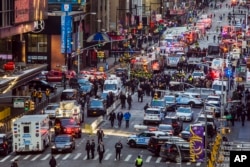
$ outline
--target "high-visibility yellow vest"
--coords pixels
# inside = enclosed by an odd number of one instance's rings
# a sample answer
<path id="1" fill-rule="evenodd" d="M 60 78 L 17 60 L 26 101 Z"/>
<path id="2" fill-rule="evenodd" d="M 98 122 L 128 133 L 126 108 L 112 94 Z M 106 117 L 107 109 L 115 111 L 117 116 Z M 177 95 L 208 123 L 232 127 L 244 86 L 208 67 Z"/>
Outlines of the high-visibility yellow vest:
<path id="1" fill-rule="evenodd" d="M 33 91 L 32 94 L 33 97 L 36 97 L 37 95 L 37 91 Z"/>
<path id="2" fill-rule="evenodd" d="M 37 97 L 40 98 L 42 98 L 42 92 L 38 92 L 38 93 Z"/>
<path id="3" fill-rule="evenodd" d="M 137 164 L 136 162 L 137 165 L 141 165 L 143 161 L 141 158 L 137 158 L 136 160 Z"/>
<path id="4" fill-rule="evenodd" d="M 48 90 L 45 91 L 46 96 L 49 96 L 50 95 L 50 91 Z"/>

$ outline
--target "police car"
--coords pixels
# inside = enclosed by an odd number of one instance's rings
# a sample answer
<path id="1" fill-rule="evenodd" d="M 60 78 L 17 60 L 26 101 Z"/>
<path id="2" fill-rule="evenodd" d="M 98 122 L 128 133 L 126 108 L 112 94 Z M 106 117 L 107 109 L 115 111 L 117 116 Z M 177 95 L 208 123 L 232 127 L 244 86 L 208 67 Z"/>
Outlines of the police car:
<path id="1" fill-rule="evenodd" d="M 127 144 L 131 147 L 136 147 L 138 146 L 147 147 L 149 140 L 151 136 L 167 136 L 171 135 L 166 132 L 158 131 L 145 131 L 141 133 L 140 134 L 132 135 L 127 138 Z"/>
<path id="2" fill-rule="evenodd" d="M 194 78 L 198 78 L 205 79 L 205 73 L 203 71 L 199 71 L 195 70 L 192 74 L 193 79 Z"/>
<path id="3" fill-rule="evenodd" d="M 186 93 L 180 93 L 175 96 L 177 96 L 176 99 L 176 104 L 179 105 L 189 105 L 190 107 L 201 106 L 203 105 L 203 103 L 200 97 L 200 94 L 196 93 L 184 92 Z"/>

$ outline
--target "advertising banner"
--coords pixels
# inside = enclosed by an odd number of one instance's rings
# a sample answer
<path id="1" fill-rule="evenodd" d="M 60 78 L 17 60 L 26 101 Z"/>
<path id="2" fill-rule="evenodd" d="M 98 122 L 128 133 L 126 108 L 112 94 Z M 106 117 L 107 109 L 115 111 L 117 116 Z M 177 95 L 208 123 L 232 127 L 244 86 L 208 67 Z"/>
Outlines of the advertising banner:
<path id="1" fill-rule="evenodd" d="M 200 125 L 194 125 L 190 127 L 190 152 L 191 162 L 203 162 L 204 160 L 205 155 L 204 154 L 204 126 Z"/>
<path id="2" fill-rule="evenodd" d="M 65 16 L 61 16 L 61 53 L 66 53 L 64 52 L 71 53 L 72 51 L 72 47 L 71 43 L 72 39 L 72 16 L 64 15 Z"/>

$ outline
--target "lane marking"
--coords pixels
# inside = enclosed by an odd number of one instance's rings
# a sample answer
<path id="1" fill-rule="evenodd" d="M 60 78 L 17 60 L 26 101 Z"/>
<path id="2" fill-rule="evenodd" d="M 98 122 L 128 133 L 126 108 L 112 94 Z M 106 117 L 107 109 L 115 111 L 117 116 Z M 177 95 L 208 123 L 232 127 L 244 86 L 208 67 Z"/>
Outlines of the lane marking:
<path id="1" fill-rule="evenodd" d="M 201 164 L 201 162 L 197 162 L 196 165 L 196 166 L 200 166 Z"/>
<path id="2" fill-rule="evenodd" d="M 59 154 L 55 156 L 55 159 L 58 159 L 60 156 L 60 154 Z"/>
<path id="3" fill-rule="evenodd" d="M 27 155 L 27 156 L 23 158 L 24 160 L 28 159 L 31 155 Z"/>
<path id="4" fill-rule="evenodd" d="M 12 162 L 16 159 L 17 159 L 21 156 L 19 155 L 17 156 L 16 156 L 10 161 Z"/>
<path id="5" fill-rule="evenodd" d="M 108 153 L 104 159 L 104 160 L 108 160 L 110 158 L 112 154 L 110 153 Z"/>
<path id="6" fill-rule="evenodd" d="M 65 156 L 64 156 L 62 160 L 66 160 L 71 154 L 72 153 L 69 153 Z"/>
<path id="7" fill-rule="evenodd" d="M 125 159 L 124 161 L 129 161 L 132 156 L 130 153 Z"/>
<path id="8" fill-rule="evenodd" d="M 7 156 L 0 161 L 0 162 L 4 162 L 6 160 L 11 156 L 9 155 Z"/>
<path id="9" fill-rule="evenodd" d="M 99 158 L 99 155 L 95 155 L 97 156 L 93 159 L 96 160 Z"/>
<path id="10" fill-rule="evenodd" d="M 50 154 L 48 154 L 43 158 L 40 160 L 47 160 L 45 159 L 49 158 Z"/>
<path id="11" fill-rule="evenodd" d="M 148 156 L 145 162 L 148 162 L 146 163 L 150 162 L 150 161 L 152 157 L 153 156 L 149 156 L 149 158 Z"/>
<path id="12" fill-rule="evenodd" d="M 77 153 L 77 155 L 73 158 L 74 160 L 78 159 L 81 155 L 83 153 Z"/>
<path id="13" fill-rule="evenodd" d="M 160 157 L 158 157 L 156 161 L 156 163 L 160 163 L 162 158 Z"/>
<path id="14" fill-rule="evenodd" d="M 35 161 L 37 158 L 41 156 L 41 154 L 36 156 L 32 159 L 31 160 L 31 161 Z"/>
<path id="15" fill-rule="evenodd" d="M 85 158 L 84 156 L 83 160 L 87 160 L 87 155 L 85 155 Z"/>

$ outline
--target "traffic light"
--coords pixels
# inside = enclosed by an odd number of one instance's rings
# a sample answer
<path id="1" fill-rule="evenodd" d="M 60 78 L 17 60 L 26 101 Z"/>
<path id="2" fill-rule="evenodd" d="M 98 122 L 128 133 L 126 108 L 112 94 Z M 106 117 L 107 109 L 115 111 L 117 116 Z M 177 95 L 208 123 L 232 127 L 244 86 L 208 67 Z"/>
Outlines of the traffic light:
<path id="1" fill-rule="evenodd" d="M 29 111 L 29 101 L 27 99 L 25 102 L 25 108 L 24 106 L 25 111 Z"/>
<path id="2" fill-rule="evenodd" d="M 31 99 L 29 102 L 29 109 L 32 111 L 36 110 L 35 109 L 35 104 Z"/>

